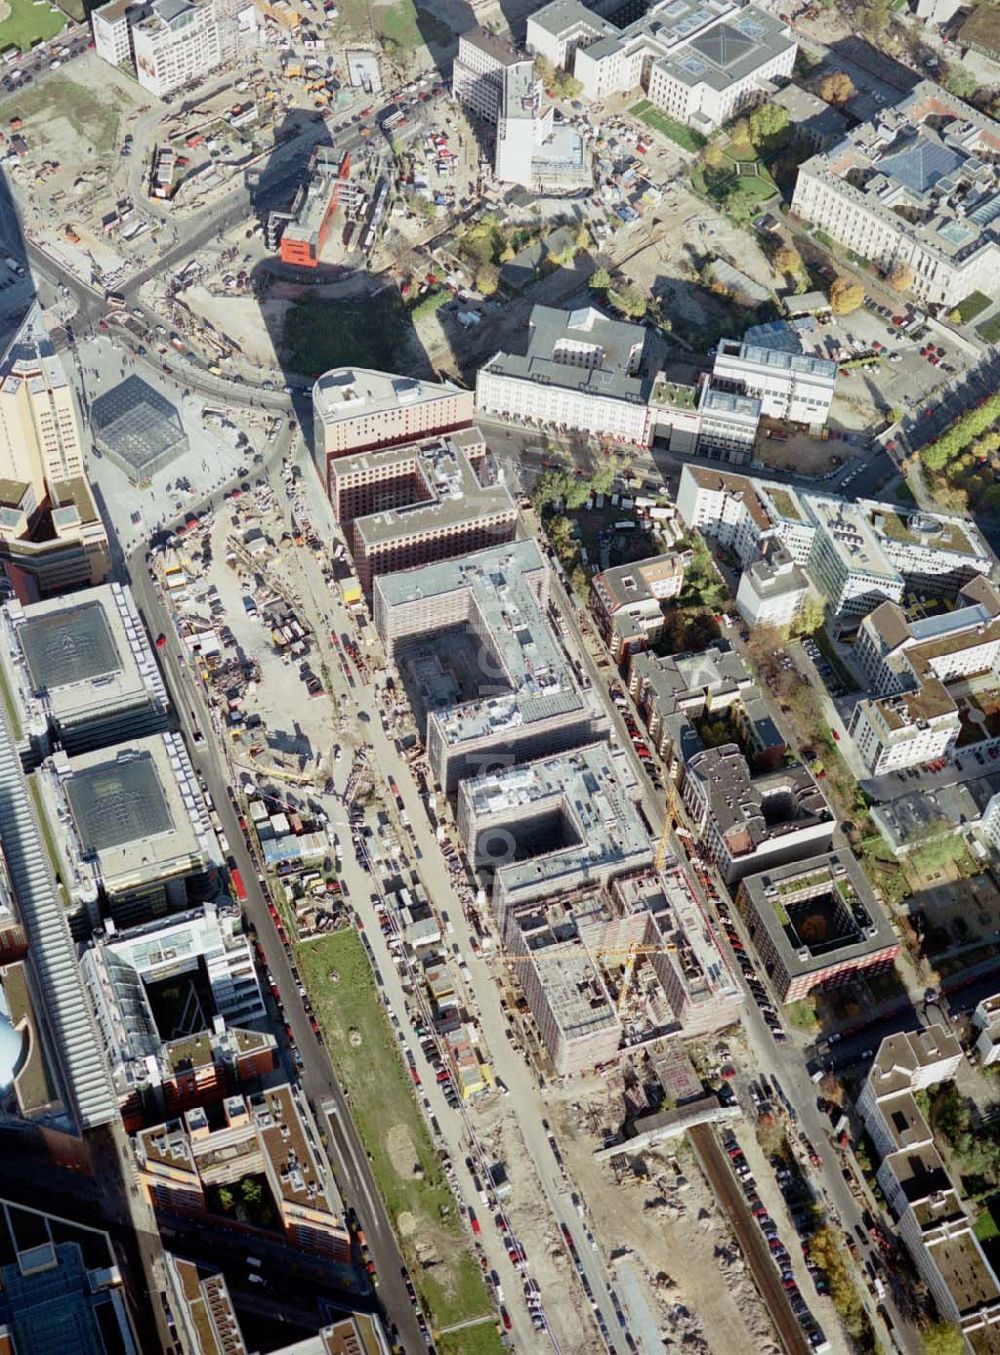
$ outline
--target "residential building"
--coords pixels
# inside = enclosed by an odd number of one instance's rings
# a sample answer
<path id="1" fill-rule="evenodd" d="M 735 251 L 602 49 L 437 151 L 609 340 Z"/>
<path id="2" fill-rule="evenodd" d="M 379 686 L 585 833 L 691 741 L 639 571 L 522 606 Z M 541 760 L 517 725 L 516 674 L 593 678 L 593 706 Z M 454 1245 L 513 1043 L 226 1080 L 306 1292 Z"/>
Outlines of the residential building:
<path id="1" fill-rule="evenodd" d="M 275 1042 L 271 1036 L 247 1028 L 267 1015 L 251 948 L 234 907 L 205 903 L 199 908 L 120 931 L 111 921 L 81 949 L 81 969 L 96 1016 L 106 1059 L 124 1117 L 138 1125 L 198 1104 L 210 1104 L 271 1068 L 275 1061 Z M 164 991 L 168 981 L 186 995 L 186 1009 L 180 1022 Z"/>
<path id="2" fill-rule="evenodd" d="M 12 730 L 26 767 L 38 765 L 58 744 L 72 756 L 122 740 L 147 736 L 166 729 L 169 698 L 130 591 L 120 584 L 108 584 L 65 599 L 52 599 L 25 606 L 14 600 L 0 608 L 0 681 L 7 696 Z"/>
<path id="3" fill-rule="evenodd" d="M 761 414 L 771 418 L 817 427 L 825 424 L 834 393 L 838 370 L 836 362 L 796 352 L 791 352 L 735 339 L 723 339 L 718 343 L 713 366 L 712 385 L 716 388 L 759 399 Z"/>
<path id="4" fill-rule="evenodd" d="M 697 653 L 663 656 L 646 653 L 634 654 L 629 667 L 629 690 L 647 727 L 650 743 L 669 768 L 685 762 L 702 746 L 691 720 L 729 710 L 738 704 L 759 698 L 760 693 L 744 660 L 723 642 Z"/>
<path id="5" fill-rule="evenodd" d="M 981 1066 L 988 1066 L 1000 1060 L 1000 994 L 994 994 L 978 1002 L 971 1019 L 972 1030 L 977 1036 L 974 1048 Z"/>
<path id="6" fill-rule="evenodd" d="M 697 751 L 685 765 L 682 792 L 684 804 L 705 848 L 728 885 L 750 874 L 782 865 L 830 848 L 835 825 L 829 807 L 808 770 L 797 764 L 754 779 L 744 755 L 734 743 Z"/>
<path id="7" fill-rule="evenodd" d="M 888 276 L 899 266 L 907 271 L 907 289 L 927 304 L 952 308 L 977 290 L 995 299 L 1000 248 L 994 207 L 1000 196 L 1000 171 L 995 163 L 1000 140 L 997 122 L 930 81 L 922 81 L 893 107 L 881 109 L 875 119 L 854 129 L 834 147 L 800 165 L 791 209 L 800 217 L 866 259 Z"/>
<path id="8" fill-rule="evenodd" d="M 590 745 L 463 780 L 458 790 L 457 827 L 468 858 L 480 874 L 492 878 L 492 905 L 506 942 L 516 928 L 516 914 L 530 904 L 578 889 L 582 884 L 606 880 L 651 865 L 653 848 L 649 826 L 639 806 L 639 791 L 623 759 L 616 758 L 607 744 Z"/>
<path id="9" fill-rule="evenodd" d="M 591 583 L 591 607 L 604 639 L 619 665 L 628 655 L 645 649 L 663 634 L 663 603 L 677 597 L 683 587 L 684 571 L 684 556 L 673 552 L 605 570 L 593 576 Z"/>
<path id="10" fill-rule="evenodd" d="M 426 729 L 427 762 L 437 783 L 451 795 L 461 780 L 496 766 L 509 766 L 578 746 L 607 735 L 607 717 L 589 686 L 578 679 L 558 643 L 543 610 L 547 599 L 548 571 L 535 542 L 523 541 L 375 578 L 373 608 L 377 632 L 405 678 L 419 726 Z"/>
<path id="11" fill-rule="evenodd" d="M 523 64 L 532 65 L 531 59 L 520 56 L 508 42 L 482 28 L 468 31 L 459 35 L 458 50 L 452 68 L 452 96 L 470 114 L 495 127 L 499 123 L 504 101 L 504 77 L 507 69 Z"/>
<path id="12" fill-rule="evenodd" d="M 96 54 L 113 66 L 121 66 L 132 60 L 132 51 L 129 16 L 142 8 L 135 0 L 109 0 L 106 4 L 94 9 L 90 16 Z"/>
<path id="13" fill-rule="evenodd" d="M 875 695 L 857 703 L 848 729 L 870 774 L 877 775 L 929 762 L 950 752 L 961 736 L 968 742 L 993 740 L 988 725 L 977 723 L 977 710 L 966 700 L 981 691 L 1000 688 L 1000 589 L 980 575 L 959 590 L 959 606 L 953 611 L 911 622 L 897 605 L 885 602 L 862 621 L 855 646 L 856 657 Z"/>
<path id="14" fill-rule="evenodd" d="M 518 509 L 506 487 L 500 482 L 498 469 L 481 432 L 472 427 L 432 441 L 389 449 L 344 456 L 330 462 L 329 484 L 334 516 L 344 529 L 358 578 L 365 593 L 370 595 L 374 576 L 454 557 L 515 539 Z"/>
<path id="15" fill-rule="evenodd" d="M 397 446 L 471 427 L 473 419 L 473 393 L 447 383 L 436 383 L 357 368 L 337 368 L 322 375 L 314 385 L 312 398 L 315 421 L 315 457 L 322 482 L 330 495 L 329 467 L 332 459 L 351 453 Z"/>
<path id="16" fill-rule="evenodd" d="M 765 541 L 763 553 L 741 573 L 736 596 L 736 604 L 740 614 L 749 627 L 770 626 L 783 630 L 793 626 L 810 592 L 809 578 L 781 541 L 773 540 Z"/>
<path id="17" fill-rule="evenodd" d="M 203 798 L 181 734 L 172 730 L 74 756 L 57 750 L 35 774 L 32 784 L 47 820 L 54 829 L 56 867 L 66 895 L 72 933 L 81 940 L 108 915 L 119 927 L 160 918 L 218 890 L 215 868 L 219 863 L 217 842 L 206 814 Z"/>
<path id="18" fill-rule="evenodd" d="M 767 83 L 791 76 L 796 48 L 788 25 L 753 6 L 742 9 L 728 0 L 681 0 L 681 4 L 658 0 L 633 17 L 634 11 L 626 11 L 623 25 L 576 0 L 553 0 L 527 19 L 527 47 L 570 71 L 582 82 L 584 97 L 593 101 L 641 87 L 659 109 L 707 133 L 754 101 Z"/>
<path id="19" fill-rule="evenodd" d="M 25 604 L 104 583 L 112 567 L 107 533 L 86 478 L 81 477 L 51 483 L 43 501 L 37 502 L 30 484 L 12 481 L 0 481 L 0 565 L 14 595 Z"/>
<path id="20" fill-rule="evenodd" d="M 677 508 L 686 526 L 696 528 L 735 552 L 745 570 L 765 552 L 770 541 L 779 540 L 843 625 L 853 625 L 887 599 L 899 603 L 906 588 L 930 583 L 941 592 L 954 593 L 993 568 L 993 555 L 975 525 L 956 516 L 916 510 L 908 514 L 891 505 L 868 500 L 853 502 L 835 496 L 805 492 L 772 482 L 688 464 L 683 467 L 677 498 Z"/>
<path id="21" fill-rule="evenodd" d="M 780 1002 L 795 1002 L 816 989 L 833 987 L 853 980 L 857 975 L 891 968 L 901 946 L 892 925 L 878 904 L 867 878 L 848 849 L 811 857 L 742 878 L 736 902 L 743 914 L 750 938 Z"/>
<path id="22" fill-rule="evenodd" d="M 645 327 L 607 318 L 591 306 L 568 312 L 544 306 L 534 306 L 529 321 L 529 339 L 526 355 L 498 353 L 477 371 L 476 409 L 484 414 L 513 419 L 518 422 L 610 437 L 647 447 L 651 439 L 649 403 L 663 347 Z"/>
<path id="23" fill-rule="evenodd" d="M 248 1177 L 260 1177 L 288 1244 L 344 1262 L 350 1261 L 351 1237 L 332 1205 L 325 1174 L 311 1147 L 296 1089 L 281 1084 L 248 1096 L 234 1095 L 223 1101 L 221 1124 L 202 1107 L 194 1107 L 172 1122 L 140 1131 L 134 1139 L 139 1180 L 155 1210 L 205 1217 L 212 1212 L 213 1193 L 220 1187 L 232 1188 Z M 240 1226 L 230 1218 L 230 1227 Z"/>
<path id="24" fill-rule="evenodd" d="M 881 1159 L 876 1177 L 903 1241 L 943 1320 L 957 1324 L 973 1351 L 992 1352 L 1000 1348 L 1000 1283 L 973 1230 L 973 1221 L 935 1145 L 933 1133 L 914 1097 L 916 1093 L 953 1077 L 962 1059 L 961 1047 L 956 1037 L 938 1024 L 922 1030 L 901 1033 L 883 1039 L 858 1098 L 857 1109 Z"/>

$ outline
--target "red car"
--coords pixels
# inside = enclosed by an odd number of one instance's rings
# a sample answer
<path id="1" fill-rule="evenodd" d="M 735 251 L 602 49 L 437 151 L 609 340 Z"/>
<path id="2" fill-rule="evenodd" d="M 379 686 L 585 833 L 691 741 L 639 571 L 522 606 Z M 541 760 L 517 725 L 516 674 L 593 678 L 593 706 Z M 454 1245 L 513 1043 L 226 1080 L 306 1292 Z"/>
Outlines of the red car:
<path id="1" fill-rule="evenodd" d="M 161 650 L 166 647 L 167 641 L 165 634 L 161 632 L 157 637 L 155 643 L 156 647 Z"/>

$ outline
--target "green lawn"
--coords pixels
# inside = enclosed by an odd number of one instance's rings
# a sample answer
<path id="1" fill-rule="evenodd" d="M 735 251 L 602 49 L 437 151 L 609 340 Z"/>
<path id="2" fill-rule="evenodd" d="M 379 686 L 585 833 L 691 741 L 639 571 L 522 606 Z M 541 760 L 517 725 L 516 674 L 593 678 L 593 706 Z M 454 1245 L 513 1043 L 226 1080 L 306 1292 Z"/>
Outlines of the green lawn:
<path id="1" fill-rule="evenodd" d="M 992 304 L 991 299 L 977 290 L 968 296 L 955 308 L 959 313 L 959 322 L 965 324 L 970 323 Z"/>
<path id="2" fill-rule="evenodd" d="M 441 1335 L 435 1342 L 436 1349 L 444 1355 L 495 1355 L 501 1348 L 495 1324 L 491 1322 Z"/>
<path id="3" fill-rule="evenodd" d="M 997 314 L 984 324 L 978 327 L 977 330 L 981 337 L 988 342 L 993 343 L 1000 341 L 1000 314 Z"/>
<path id="4" fill-rule="evenodd" d="M 372 36 L 378 39 L 386 39 L 397 47 L 399 54 L 407 56 L 429 42 L 439 46 L 449 46 L 456 41 L 455 32 L 430 12 L 414 4 L 412 0 L 396 0 L 391 4 L 371 4 L 369 0 L 341 0 L 338 7 L 340 27 L 347 32 Z"/>
<path id="5" fill-rule="evenodd" d="M 296 946 L 299 966 L 322 1025 L 337 1074 L 351 1104 L 352 1114 L 416 1287 L 431 1314 L 435 1328 L 445 1327 L 491 1313 L 479 1267 L 462 1230 L 455 1200 L 444 1177 L 395 1038 L 383 1010 L 368 960 L 357 932 L 348 929 Z M 435 1246 L 439 1262 L 427 1271 L 421 1267 L 412 1243 L 417 1239 Z M 492 1344 L 475 1347 L 493 1355 L 501 1349 L 495 1331 Z"/>
<path id="6" fill-rule="evenodd" d="M 126 98 L 111 88 L 98 89 L 86 86 L 61 73 L 7 98 L 0 109 L 0 120 L 6 123 L 15 115 L 31 123 L 26 134 L 44 145 L 47 123 L 62 120 L 69 123 L 81 142 L 81 155 L 88 149 L 101 156 L 113 148 L 122 114 L 131 107 Z"/>
<path id="7" fill-rule="evenodd" d="M 641 100 L 629 110 L 631 114 L 687 151 L 695 153 L 706 144 L 705 138 L 700 134 L 652 106 L 648 100 Z"/>
<path id="8" fill-rule="evenodd" d="M 284 331 L 284 345 L 290 369 L 308 375 L 317 375 L 332 367 L 356 365 L 384 371 L 406 373 L 413 368 L 412 353 L 401 356 L 413 343 L 413 326 L 405 305 L 396 291 L 389 289 L 361 303 L 305 299 L 296 303 L 287 314 Z"/>
<path id="9" fill-rule="evenodd" d="M 973 1231 L 980 1242 L 985 1242 L 1000 1236 L 1000 1227 L 997 1223 L 990 1208 L 984 1208 L 978 1217 Z"/>
<path id="10" fill-rule="evenodd" d="M 14 45 L 27 52 L 37 40 L 48 40 L 60 33 L 67 23 L 67 16 L 60 10 L 53 13 L 48 4 L 36 5 L 30 0 L 9 0 L 11 11 L 9 17 L 0 24 L 0 51 Z"/>

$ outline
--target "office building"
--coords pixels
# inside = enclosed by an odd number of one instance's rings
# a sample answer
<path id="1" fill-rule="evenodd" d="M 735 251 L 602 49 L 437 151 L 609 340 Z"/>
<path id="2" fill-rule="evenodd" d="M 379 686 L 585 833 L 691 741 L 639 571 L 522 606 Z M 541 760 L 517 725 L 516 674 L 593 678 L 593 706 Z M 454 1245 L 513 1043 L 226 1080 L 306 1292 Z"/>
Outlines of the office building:
<path id="1" fill-rule="evenodd" d="M 522 541 L 446 561 L 375 578 L 373 609 L 377 632 L 404 677 L 419 728 L 426 728 L 427 761 L 437 783 L 451 795 L 461 780 L 496 766 L 508 766 L 562 751 L 606 736 L 608 719 L 590 687 L 577 679 L 544 614 L 548 585 L 548 569 L 534 541 Z"/>
<path id="2" fill-rule="evenodd" d="M 329 483 L 334 516 L 345 531 L 357 576 L 365 594 L 370 594 L 374 576 L 469 553 L 514 539 L 518 510 L 507 488 L 499 482 L 497 466 L 479 430 L 472 428 L 429 441 L 391 449 L 345 456 L 330 462 Z"/>
<path id="3" fill-rule="evenodd" d="M 695 440 L 690 449 L 705 457 L 736 465 L 747 465 L 753 458 L 761 412 L 761 400 L 757 397 L 713 385 L 711 379 L 702 383 L 698 398 Z M 669 447 L 673 451 L 684 451 L 683 445 L 677 445 L 678 422 L 675 415 L 668 414 L 666 421 L 671 430 Z M 658 419 L 657 435 L 662 435 L 662 419 Z"/>
<path id="4" fill-rule="evenodd" d="M 57 871 L 65 890 L 73 935 L 81 940 L 108 915 L 119 927 L 163 917 L 216 890 L 217 844 L 204 808 L 204 801 L 181 734 L 166 732 L 69 757 L 62 750 L 52 754 L 32 780 L 40 805 L 54 831 Z"/>
<path id="5" fill-rule="evenodd" d="M 957 1038 L 938 1024 L 925 1029 L 896 1034 L 883 1039 L 857 1099 L 857 1110 L 881 1160 L 875 1175 L 899 1233 L 920 1276 L 933 1297 L 941 1319 L 958 1326 L 973 1351 L 992 1352 L 1000 1346 L 1000 1283 L 974 1232 L 972 1218 L 934 1142 L 934 1135 L 914 1095 L 955 1076 L 963 1055 Z"/>
<path id="6" fill-rule="evenodd" d="M 649 402 L 658 371 L 662 345 L 646 327 L 611 319 L 589 306 L 571 312 L 535 305 L 530 315 L 528 348 L 525 355 L 498 353 L 478 370 L 475 396 L 477 411 L 531 425 L 556 427 L 565 431 L 586 431 L 591 435 L 612 437 L 644 447 L 651 441 Z"/>
<path id="7" fill-rule="evenodd" d="M 868 880 L 849 850 L 842 850 L 779 866 L 742 879 L 737 898 L 751 940 L 780 1002 L 795 1002 L 817 988 L 827 989 L 853 980 L 858 974 L 890 969 L 900 949 L 898 938 L 874 896 Z"/>
<path id="8" fill-rule="evenodd" d="M 169 704 L 163 681 L 130 592 L 120 584 L 109 584 L 69 598 L 48 600 L 25 606 L 14 600 L 0 609 L 0 672 L 13 733 L 26 766 L 36 765 L 59 744 L 71 757 L 121 740 L 148 736 L 166 728 Z"/>
<path id="9" fill-rule="evenodd" d="M 223 50 L 216 4 L 211 0 L 153 0 L 143 7 L 140 16 L 128 18 L 136 75 L 141 86 L 159 99 L 166 98 L 189 83 L 198 82 L 222 64 Z"/>
<path id="10" fill-rule="evenodd" d="M 26 602 L 104 581 L 110 568 L 108 538 L 84 474 L 82 431 L 72 390 L 35 305 L 31 308 L 0 361 L 0 563 L 15 594 Z"/>
<path id="11" fill-rule="evenodd" d="M 838 367 L 835 362 L 797 352 L 791 352 L 735 339 L 722 339 L 718 344 L 713 364 L 712 385 L 716 388 L 759 399 L 761 414 L 773 419 L 819 427 L 825 425 L 836 384 Z"/>
<path id="12" fill-rule="evenodd" d="M 132 59 L 132 49 L 129 16 L 142 8 L 132 0 L 109 0 L 106 4 L 94 9 L 90 16 L 95 50 L 98 56 L 114 66 L 124 65 Z"/>
<path id="13" fill-rule="evenodd" d="M 206 904 L 185 913 L 120 931 L 110 922 L 81 952 L 81 968 L 96 1015 L 106 1061 L 124 1117 L 131 1128 L 197 1104 L 210 1104 L 269 1070 L 275 1063 L 275 1043 L 272 1036 L 247 1028 L 267 1014 L 255 968 L 253 953 L 235 908 Z"/>
<path id="14" fill-rule="evenodd" d="M 653 848 L 650 829 L 639 805 L 640 793 L 623 760 L 614 756 L 608 744 L 595 744 L 463 780 L 458 790 L 457 827 L 468 858 L 480 874 L 492 877 L 492 904 L 502 934 L 507 942 L 516 926 L 515 915 L 530 905 L 577 889 L 585 883 L 598 883 L 651 865 Z"/>
<path id="15" fill-rule="evenodd" d="M 0 1199 L 0 1337 L 6 1355 L 26 1355 L 31 1352 L 71 1350 L 78 1355 L 114 1351 L 122 1355 L 139 1355 L 140 1347 L 130 1314 L 131 1305 L 142 1300 L 136 1291 L 126 1296 L 115 1248 L 108 1233 L 78 1222 L 79 1209 L 72 1220 L 28 1206 L 19 1192 L 17 1200 Z"/>
<path id="16" fill-rule="evenodd" d="M 336 368 L 326 373 L 315 382 L 312 396 L 315 421 L 315 459 L 323 483 L 330 495 L 329 462 L 350 453 L 394 447 L 472 427 L 474 394 L 449 383 L 436 383 L 357 368 Z"/>
<path id="17" fill-rule="evenodd" d="M 333 221 L 340 206 L 347 207 L 355 196 L 356 186 L 349 182 L 351 159 L 349 151 L 341 153 L 328 146 L 317 146 L 312 151 L 305 181 L 299 186 L 290 210 L 271 213 L 268 219 L 267 240 L 269 248 L 278 250 L 282 263 L 315 269 L 319 264 Z"/>
<path id="18" fill-rule="evenodd" d="M 42 322 L 40 309 L 34 304 L 0 362 L 0 479 L 30 487 L 36 506 L 44 500 L 51 485 L 84 477 L 82 433 L 72 389 Z"/>
<path id="19" fill-rule="evenodd" d="M 685 559 L 681 554 L 668 553 L 629 564 L 611 568 L 594 575 L 591 581 L 591 607 L 603 637 L 617 663 L 621 664 L 627 656 L 645 650 L 662 636 L 664 619 L 663 603 L 676 598 L 683 587 Z"/>
<path id="20" fill-rule="evenodd" d="M 222 1186 L 230 1190 L 249 1178 L 256 1179 L 276 1216 L 288 1244 L 344 1262 L 350 1261 L 350 1235 L 333 1208 L 324 1170 L 311 1148 L 296 1092 L 286 1084 L 246 1096 L 234 1095 L 223 1102 L 221 1118 L 198 1106 L 185 1112 L 183 1117 L 139 1132 L 134 1140 L 139 1178 L 155 1210 L 204 1217 L 220 1212 L 217 1193 Z M 240 1226 L 231 1218 L 227 1221 L 231 1228 Z"/>
<path id="21" fill-rule="evenodd" d="M 996 299 L 1000 245 L 997 235 L 997 205 L 1000 200 L 1000 175 L 995 154 L 1000 135 L 995 121 L 928 80 L 921 82 L 893 107 L 881 109 L 875 119 L 852 130 L 835 146 L 800 165 L 791 209 L 800 217 L 871 262 L 887 277 L 899 266 L 907 270 L 907 289 L 927 304 L 951 308 L 976 291 Z"/>
<path id="22" fill-rule="evenodd" d="M 677 496 L 677 507 L 683 521 L 733 550 L 745 569 L 758 559 L 770 542 L 780 541 L 836 616 L 849 626 L 887 599 L 899 603 L 907 587 L 933 586 L 938 592 L 955 593 L 977 576 L 990 573 L 994 557 L 975 525 L 956 516 L 916 510 L 906 514 L 893 505 L 867 500 L 853 502 L 830 495 L 806 492 L 768 481 L 685 464 Z"/>
<path id="23" fill-rule="evenodd" d="M 744 755 L 734 743 L 699 750 L 685 763 L 682 793 L 684 803 L 704 847 L 728 885 L 750 874 L 794 861 L 830 848 L 835 824 L 824 797 L 809 772 L 798 763 L 754 779 Z"/>
<path id="24" fill-rule="evenodd" d="M 771 626 L 784 630 L 793 626 L 810 592 L 810 583 L 804 571 L 794 560 L 781 541 L 765 542 L 763 553 L 741 573 L 736 596 L 736 604 L 740 614 L 749 627 Z"/>
<path id="25" fill-rule="evenodd" d="M 827 151 L 842 140 L 848 127 L 848 116 L 800 85 L 789 83 L 779 90 L 769 95 L 769 102 L 784 109 L 789 115 L 789 133 L 794 142 L 814 153 Z M 794 297 L 794 303 L 801 303 L 802 297 Z"/>
<path id="26" fill-rule="evenodd" d="M 495 178 L 502 183 L 513 183 L 545 192 L 575 191 L 592 185 L 591 155 L 580 134 L 568 124 L 555 121 L 553 105 L 549 103 L 535 74 L 533 59 L 517 53 L 508 43 L 485 30 L 479 29 L 461 34 L 452 74 L 452 94 L 478 126 L 487 150 L 492 149 Z"/>
<path id="27" fill-rule="evenodd" d="M 661 0 L 646 7 L 633 19 L 634 10 L 626 10 L 623 25 L 576 0 L 553 0 L 527 20 L 528 48 L 573 73 L 583 86 L 583 97 L 595 101 L 641 87 L 659 109 L 707 134 L 760 98 L 765 85 L 791 77 L 797 47 L 787 24 L 754 7 L 741 8 L 727 0 Z"/>
<path id="28" fill-rule="evenodd" d="M 855 646 L 856 657 L 874 695 L 857 703 L 848 730 L 869 773 L 875 775 L 927 763 L 950 752 L 961 737 L 964 744 L 992 743 L 996 736 L 981 716 L 976 696 L 1000 688 L 1000 589 L 980 575 L 959 590 L 959 605 L 953 611 L 911 622 L 895 603 L 883 603 L 861 622 Z"/>

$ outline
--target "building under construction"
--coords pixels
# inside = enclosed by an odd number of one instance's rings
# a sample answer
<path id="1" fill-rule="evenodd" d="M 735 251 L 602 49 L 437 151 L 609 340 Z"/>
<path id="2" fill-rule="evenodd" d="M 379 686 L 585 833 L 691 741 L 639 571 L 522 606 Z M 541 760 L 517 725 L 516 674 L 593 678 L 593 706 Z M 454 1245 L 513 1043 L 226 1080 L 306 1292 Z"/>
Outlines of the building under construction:
<path id="1" fill-rule="evenodd" d="M 588 883 L 552 902 L 521 911 L 509 933 L 509 956 L 557 1075 L 572 1076 L 615 1062 L 621 1051 L 673 1037 L 700 1037 L 738 1021 L 743 999 L 739 986 L 722 953 L 715 928 L 703 908 L 685 868 L 671 857 L 662 868 L 620 876 L 600 888 Z"/>
<path id="2" fill-rule="evenodd" d="M 317 146 L 312 153 L 307 179 L 299 188 L 289 210 L 271 212 L 267 220 L 266 239 L 269 248 L 279 252 L 282 262 L 303 267 L 315 268 L 319 265 L 332 223 L 340 206 L 346 211 L 352 207 L 358 194 L 364 192 L 359 184 L 350 182 L 351 157 L 349 152 L 338 153 L 333 147 Z"/>

